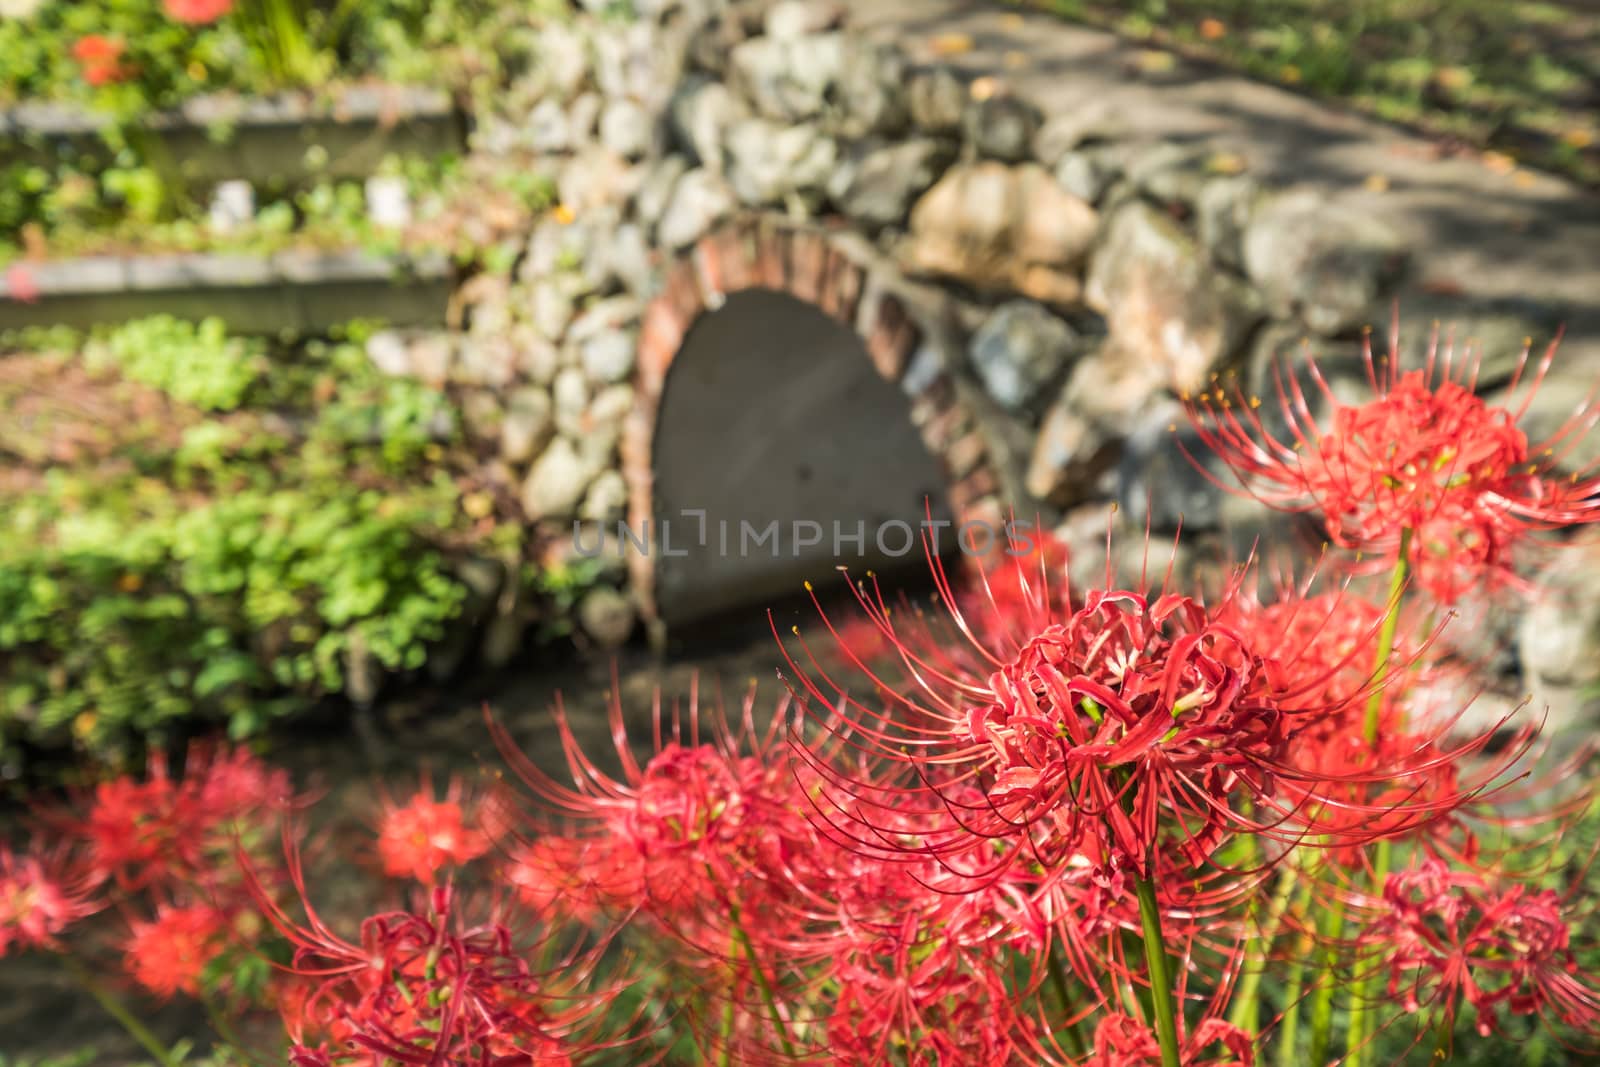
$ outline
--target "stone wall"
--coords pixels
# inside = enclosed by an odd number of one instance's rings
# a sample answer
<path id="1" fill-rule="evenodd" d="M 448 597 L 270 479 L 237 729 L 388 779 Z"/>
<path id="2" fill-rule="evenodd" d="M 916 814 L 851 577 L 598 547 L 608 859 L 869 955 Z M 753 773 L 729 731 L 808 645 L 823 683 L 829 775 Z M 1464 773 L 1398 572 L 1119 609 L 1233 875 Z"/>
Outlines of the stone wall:
<path id="1" fill-rule="evenodd" d="M 1113 501 L 1154 532 L 1217 530 L 1238 507 L 1191 471 L 1171 433 L 1182 395 L 1227 374 L 1269 390 L 1273 358 L 1308 342 L 1324 354 L 1335 391 L 1361 372 L 1349 357 L 1365 323 L 1387 321 L 1392 294 L 1409 270 L 1408 250 L 1386 227 L 1299 189 L 1264 186 L 1233 157 L 1145 139 L 1111 122 L 1093 101 L 1050 115 L 990 77 L 967 78 L 851 32 L 843 6 L 798 2 L 735 5 L 713 0 L 636 0 L 628 20 L 580 5 L 541 31 L 538 54 L 491 114 L 479 115 L 472 150 L 509 157 L 555 180 L 561 207 L 535 223 L 515 270 L 475 276 L 458 293 L 461 330 L 447 338 L 421 338 L 393 369 L 435 377 L 468 394 L 473 428 L 492 452 L 487 477 L 516 496 L 559 554 L 577 523 L 641 522 L 652 514 L 653 431 L 671 363 L 695 318 L 743 287 L 773 288 L 814 304 L 858 332 L 879 373 L 904 386 L 908 414 L 946 473 L 952 508 L 964 517 L 1038 513 L 1068 529 L 1104 531 L 1105 504 Z M 629 614 L 656 617 L 651 561 L 634 554 L 595 613 L 611 641 L 627 633 Z M 1469 324 L 1494 344 L 1534 327 L 1504 316 Z M 1502 382 L 1510 362 L 1487 365 Z"/>

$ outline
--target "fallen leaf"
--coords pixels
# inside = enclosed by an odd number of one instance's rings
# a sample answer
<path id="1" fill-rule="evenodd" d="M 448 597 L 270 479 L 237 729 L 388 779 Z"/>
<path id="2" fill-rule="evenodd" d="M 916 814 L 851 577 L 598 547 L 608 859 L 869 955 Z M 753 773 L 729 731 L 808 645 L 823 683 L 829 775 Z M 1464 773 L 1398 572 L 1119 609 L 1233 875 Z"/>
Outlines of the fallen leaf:
<path id="1" fill-rule="evenodd" d="M 1210 173 L 1221 175 L 1234 175 L 1239 174 L 1246 170 L 1246 162 L 1240 155 L 1230 152 L 1218 152 L 1208 158 L 1204 168 Z"/>
<path id="2" fill-rule="evenodd" d="M 1227 32 L 1225 24 L 1215 18 L 1208 17 L 1202 20 L 1198 26 L 1199 33 L 1202 38 L 1209 41 L 1217 40 L 1224 36 Z"/>
<path id="3" fill-rule="evenodd" d="M 998 94 L 1000 90 L 1000 82 L 995 77 L 984 76 L 976 79 L 969 85 L 969 93 L 973 100 L 982 101 L 990 99 Z"/>
<path id="4" fill-rule="evenodd" d="M 1176 59 L 1171 53 L 1153 49 L 1141 49 L 1135 54 L 1134 61 L 1136 68 L 1145 73 L 1164 73 L 1172 70 L 1176 64 Z"/>
<path id="5" fill-rule="evenodd" d="M 1515 169 L 1516 165 L 1514 158 L 1505 153 L 1491 150 L 1483 153 L 1482 160 L 1485 166 L 1494 173 L 1508 174 Z"/>
<path id="6" fill-rule="evenodd" d="M 934 36 L 929 43 L 934 54 L 940 56 L 952 56 L 966 53 L 971 51 L 973 47 L 973 40 L 969 35 L 962 33 L 949 33 Z"/>
<path id="7" fill-rule="evenodd" d="M 1388 191 L 1391 183 L 1387 175 L 1379 173 L 1368 174 L 1363 183 L 1363 187 L 1369 192 L 1380 193 Z"/>

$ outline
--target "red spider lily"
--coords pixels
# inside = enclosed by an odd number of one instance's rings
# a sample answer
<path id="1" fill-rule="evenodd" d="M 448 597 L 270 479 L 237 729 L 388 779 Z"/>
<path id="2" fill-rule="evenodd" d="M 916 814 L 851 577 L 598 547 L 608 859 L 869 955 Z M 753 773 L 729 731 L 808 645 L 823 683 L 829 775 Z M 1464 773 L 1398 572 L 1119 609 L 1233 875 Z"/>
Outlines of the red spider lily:
<path id="1" fill-rule="evenodd" d="M 194 997 L 200 994 L 200 977 L 204 970 L 226 947 L 226 920 L 218 910 L 208 905 L 173 906 L 159 906 L 153 921 L 132 921 L 124 947 L 124 960 L 127 971 L 138 984 L 156 996 L 166 999 L 180 992 Z"/>
<path id="2" fill-rule="evenodd" d="M 1010 859 L 961 868 L 972 877 L 1022 859 L 1038 860 L 1042 842 L 1051 842 L 1044 864 L 1064 873 L 1069 858 L 1083 856 L 1104 878 L 1117 870 L 1150 879 L 1176 859 L 1196 868 L 1233 832 L 1261 833 L 1297 844 L 1307 833 L 1287 821 L 1308 814 L 1276 799 L 1288 782 L 1318 776 L 1296 768 L 1288 757 L 1295 731 L 1326 716 L 1329 676 L 1347 663 L 1297 665 L 1262 655 L 1228 619 L 1244 578 L 1241 571 L 1217 609 L 1180 594 L 1092 588 L 1079 599 L 1034 597 L 1028 611 L 1043 627 L 1022 640 L 980 618 L 973 626 L 959 607 L 949 609 L 954 641 L 921 619 L 897 628 L 877 592 L 858 587 L 858 602 L 898 651 L 904 669 L 894 679 L 852 660 L 882 705 L 864 703 L 855 687 L 827 675 L 801 639 L 811 663 L 804 670 L 784 652 L 799 678 L 797 692 L 837 711 L 823 726 L 827 745 L 848 745 L 872 762 L 911 769 L 915 776 L 841 774 L 813 756 L 806 756 L 829 786 L 822 814 L 858 845 L 884 853 L 920 852 L 950 861 L 979 855 L 995 839 L 1018 844 Z M 921 820 L 915 845 L 893 839 L 906 812 Z M 947 606 L 959 603 L 936 559 L 935 577 Z"/>
<path id="3" fill-rule="evenodd" d="M 1361 938 L 1388 977 L 1388 992 L 1413 1013 L 1426 1005 L 1452 1019 L 1463 1003 L 1473 1008 L 1479 1033 L 1487 1036 L 1496 1029 L 1498 1011 L 1556 1019 L 1590 1038 L 1600 1038 L 1600 980 L 1581 969 L 1571 944 L 1571 908 L 1554 890 L 1537 890 L 1498 875 L 1455 869 L 1430 858 L 1416 868 L 1387 876 L 1380 901 L 1371 901 Z"/>
<path id="4" fill-rule="evenodd" d="M 1022 1062 L 1028 1047 L 1026 1033 L 1031 1021 L 1014 1011 L 1015 999 L 997 969 L 949 967 L 950 960 L 930 961 L 916 963 L 905 958 L 882 970 L 868 965 L 837 969 L 838 994 L 827 1021 L 828 1062 L 843 1067 L 877 1067 L 909 1055 L 908 1062 L 953 1067 L 966 1064 L 996 1065 Z"/>
<path id="5" fill-rule="evenodd" d="M 99 880 L 82 864 L 63 854 L 46 855 L 36 847 L 20 854 L 8 847 L 0 847 L 0 958 L 4 958 L 13 948 L 59 950 L 58 937 L 78 921 L 99 910 L 102 903 L 93 895 Z"/>
<path id="6" fill-rule="evenodd" d="M 560 841 L 542 848 L 583 859 L 587 865 L 574 879 L 589 902 L 643 911 L 686 935 L 698 921 L 711 921 L 717 930 L 712 951 L 726 953 L 729 902 L 745 909 L 747 925 L 771 914 L 770 904 L 790 891 L 792 869 L 806 862 L 816 838 L 790 772 L 768 757 L 786 709 L 781 705 L 764 736 L 755 729 L 753 688 L 742 703 L 742 731 L 734 733 L 719 712 L 703 716 L 697 687 L 691 693 L 686 715 L 674 713 L 666 736 L 659 693 L 655 705 L 655 755 L 641 766 L 630 747 L 619 693 L 614 688 L 609 709 L 612 738 L 622 771 L 620 779 L 605 773 L 581 750 L 559 696 L 553 709 L 573 786 L 563 786 L 527 758 L 491 716 L 490 725 L 502 754 L 516 775 L 535 793 L 547 811 L 523 817 L 540 834 Z M 523 868 L 524 880 L 539 881 L 539 868 Z M 520 858 L 540 863 L 542 855 L 523 851 Z M 534 890 L 536 896 L 556 893 L 554 887 Z M 712 736 L 702 741 L 702 718 Z M 500 805 L 510 814 L 509 796 Z"/>
<path id="7" fill-rule="evenodd" d="M 1143 1023 L 1125 1014 L 1111 1013 L 1101 1016 L 1095 1031 L 1093 1052 L 1082 1062 L 1082 1067 L 1157 1067 L 1161 1062 L 1159 1046 L 1155 1034 Z M 1184 1067 L 1251 1067 L 1255 1063 L 1254 1042 L 1250 1035 L 1219 1019 L 1208 1018 L 1195 1028 L 1191 1037 L 1182 1045 L 1181 1060 Z"/>
<path id="8" fill-rule="evenodd" d="M 129 891 L 166 883 L 214 883 L 232 867 L 228 861 L 242 838 L 246 844 L 259 844 L 273 819 L 294 804 L 286 771 L 270 768 L 245 750 L 212 750 L 199 747 L 191 753 L 183 780 L 173 779 L 162 756 L 153 757 L 144 782 L 124 776 L 97 784 L 87 803 L 87 811 L 80 816 L 43 813 L 44 821 L 61 825 L 67 835 L 87 842 L 87 859 L 94 870 Z"/>
<path id="9" fill-rule="evenodd" d="M 124 776 L 96 785 L 91 804 L 79 826 L 88 843 L 90 858 L 99 871 L 112 878 L 125 890 L 136 890 L 169 877 L 174 869 L 194 870 L 201 867 L 207 816 L 191 792 L 183 790 L 168 775 L 163 759 L 152 763 L 150 777 L 143 783 Z"/>
<path id="10" fill-rule="evenodd" d="M 537 913 L 551 912 L 587 926 L 632 911 L 646 895 L 645 867 L 637 853 L 624 843 L 604 837 L 575 838 L 546 834 L 514 846 L 503 866 L 503 876 L 522 903 Z"/>
<path id="11" fill-rule="evenodd" d="M 460 867 L 485 854 L 490 848 L 489 837 L 480 830 L 469 825 L 463 809 L 461 783 L 452 779 L 443 801 L 434 800 L 432 786 L 425 781 L 421 789 L 403 806 L 386 800 L 379 827 L 378 849 L 385 873 L 392 877 L 410 877 L 425 885 L 432 885 L 440 871 Z"/>
<path id="12" fill-rule="evenodd" d="M 99 35 L 86 35 L 75 42 L 72 51 L 73 57 L 82 67 L 85 79 L 89 85 L 97 87 L 124 80 L 131 74 L 131 69 L 121 61 L 126 47 L 121 42 Z"/>
<path id="13" fill-rule="evenodd" d="M 1441 352 L 1436 328 L 1423 368 L 1401 371 L 1397 323 L 1391 332 L 1388 356 L 1374 363 L 1369 335 L 1363 350 L 1374 398 L 1359 406 L 1339 403 L 1313 360 L 1307 360 L 1310 377 L 1332 409 L 1325 429 L 1318 424 L 1299 379 L 1278 370 L 1277 391 L 1287 425 L 1287 441 L 1275 436 L 1258 415 L 1259 400 L 1218 388 L 1187 401 L 1190 418 L 1205 444 L 1233 470 L 1246 491 L 1276 509 L 1320 512 L 1330 538 L 1341 546 L 1394 562 L 1404 534 L 1409 533 L 1408 561 L 1419 584 L 1442 603 L 1450 603 L 1481 580 L 1510 579 L 1509 549 L 1527 532 L 1600 518 L 1600 475 L 1588 471 L 1563 477 L 1557 470 L 1600 416 L 1587 402 L 1548 439 L 1532 444 L 1517 424 L 1545 378 L 1557 348 L 1553 341 L 1525 384 L 1530 349 L 1523 349 L 1511 387 L 1527 384 L 1527 393 L 1516 409 L 1492 407 L 1475 393 L 1480 358 L 1468 350 L 1458 360 L 1452 341 Z"/>
<path id="14" fill-rule="evenodd" d="M 488 920 L 469 924 L 457 913 L 457 896 L 448 885 L 428 890 L 425 910 L 385 912 L 363 920 L 358 943 L 343 939 L 325 923 L 307 898 L 303 867 L 290 831 L 285 831 L 285 861 L 305 919 L 298 922 L 252 878 L 258 909 L 295 949 L 288 987 L 280 991 L 279 1006 L 293 1042 L 292 1063 L 310 1065 L 360 1064 L 495 1067 L 566 1067 L 597 1045 L 587 1034 L 617 991 L 586 988 L 603 943 L 558 951 L 549 936 L 534 944 L 521 943 L 496 909 Z M 548 966 L 536 971 L 529 958 L 544 958 Z"/>
<path id="15" fill-rule="evenodd" d="M 192 25 L 204 25 L 214 23 L 230 12 L 234 0 L 163 0 L 163 6 L 167 14 L 176 21 Z"/>

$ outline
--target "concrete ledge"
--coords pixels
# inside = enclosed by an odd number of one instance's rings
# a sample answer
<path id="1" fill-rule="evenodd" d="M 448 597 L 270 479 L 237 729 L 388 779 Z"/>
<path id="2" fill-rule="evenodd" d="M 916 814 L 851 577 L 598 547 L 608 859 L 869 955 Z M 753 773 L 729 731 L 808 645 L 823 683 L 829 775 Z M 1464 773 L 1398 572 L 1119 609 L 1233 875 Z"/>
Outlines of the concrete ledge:
<path id="1" fill-rule="evenodd" d="M 267 257 L 220 254 L 126 257 L 90 257 L 22 265 L 31 299 L 23 300 L 13 294 L 19 283 L 13 276 L 0 281 L 0 329 L 58 325 L 84 327 L 161 313 L 190 318 L 220 316 L 235 333 L 317 332 L 355 318 L 377 318 L 398 326 L 442 326 L 454 276 L 447 256 L 440 254 L 391 259 L 352 249 L 324 251 L 290 250 Z"/>
<path id="2" fill-rule="evenodd" d="M 404 86 L 353 85 L 319 95 L 285 94 L 263 97 L 216 95 L 194 98 L 177 109 L 147 116 L 140 130 L 160 140 L 186 180 L 201 184 L 230 179 L 245 179 L 255 183 L 295 183 L 317 178 L 357 178 L 367 176 L 385 155 L 431 156 L 460 151 L 465 144 L 465 122 L 448 93 L 439 90 Z M 0 113 L 0 164 L 26 159 L 47 164 L 66 158 L 106 159 L 110 155 L 102 134 L 113 124 L 107 116 L 72 105 L 48 102 L 25 102 Z"/>

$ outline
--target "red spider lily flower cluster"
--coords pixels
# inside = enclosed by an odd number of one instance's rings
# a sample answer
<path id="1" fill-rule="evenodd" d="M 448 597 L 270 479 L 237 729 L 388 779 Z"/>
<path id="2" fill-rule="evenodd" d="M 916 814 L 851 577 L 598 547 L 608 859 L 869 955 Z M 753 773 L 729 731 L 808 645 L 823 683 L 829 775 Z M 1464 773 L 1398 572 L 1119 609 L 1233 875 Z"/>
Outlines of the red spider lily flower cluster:
<path id="1" fill-rule="evenodd" d="M 1458 868 L 1430 859 L 1417 868 L 1389 875 L 1362 931 L 1362 941 L 1373 949 L 1373 965 L 1386 974 L 1388 996 L 1399 998 L 1408 1012 L 1417 1012 L 1425 1005 L 1452 1020 L 1462 1006 L 1472 1007 L 1478 1032 L 1486 1036 L 1496 1030 L 1501 1010 L 1514 1015 L 1548 1014 L 1561 1023 L 1592 1035 L 1600 1024 L 1600 981 L 1582 972 L 1572 942 L 1573 908 L 1555 889 L 1534 890 L 1521 881 Z"/>
<path id="2" fill-rule="evenodd" d="M 435 800 L 428 782 L 406 803 L 401 805 L 386 801 L 380 820 L 377 846 L 384 872 L 391 877 L 410 877 L 425 885 L 432 885 L 440 872 L 459 868 L 484 855 L 491 847 L 489 837 L 481 830 L 471 825 L 463 807 L 460 780 L 452 780 L 444 800 Z"/>
<path id="3" fill-rule="evenodd" d="M 565 787 L 524 755 L 491 719 L 491 727 L 510 766 L 541 800 L 544 814 L 532 816 L 531 828 L 539 835 L 516 853 L 515 881 L 529 899 L 553 899 L 573 890 L 582 893 L 571 905 L 608 911 L 643 911 L 689 937 L 708 912 L 723 912 L 732 899 L 756 916 L 770 914 L 768 894 L 783 892 L 789 870 L 806 861 L 814 836 L 795 800 L 794 776 L 773 754 L 773 731 L 758 735 L 752 722 L 754 694 L 744 701 L 745 730 L 752 752 L 717 717 L 702 725 L 698 693 L 691 694 L 687 718 L 673 720 L 670 736 L 662 734 L 662 706 L 656 708 L 655 755 L 641 765 L 629 749 L 620 696 L 613 695 L 608 713 L 623 777 L 608 776 L 582 751 L 559 699 L 554 711 L 574 786 Z M 564 876 L 559 869 L 562 860 L 576 861 Z"/>
<path id="4" fill-rule="evenodd" d="M 1007 992 L 1004 976 L 1019 943 L 1031 950 L 1045 935 L 1046 921 L 1016 892 L 952 876 L 936 862 L 886 863 L 864 857 L 835 839 L 813 818 L 812 796 L 822 786 L 801 767 L 786 766 L 775 743 L 788 715 L 781 703 L 765 730 L 754 726 L 754 691 L 743 700 L 739 730 L 732 730 L 719 709 L 704 713 L 697 694 L 668 720 L 656 703 L 654 756 L 638 763 L 627 740 L 621 703 L 614 694 L 610 714 L 622 776 L 606 776 L 582 750 L 559 703 L 556 711 L 573 788 L 560 785 L 494 726 L 507 761 L 540 801 L 522 827 L 535 835 L 514 852 L 510 876 L 527 902 L 589 920 L 603 914 L 649 930 L 671 943 L 675 998 L 709 1059 L 748 1064 L 823 1063 L 869 1067 L 920 1050 L 928 1063 L 1004 1063 L 1039 1042 L 1033 1020 Z"/>
<path id="5" fill-rule="evenodd" d="M 167 14 L 176 21 L 192 25 L 206 25 L 216 22 L 230 12 L 233 6 L 233 0 L 163 0 L 163 7 Z"/>
<path id="6" fill-rule="evenodd" d="M 154 757 L 143 780 L 124 775 L 98 784 L 77 811 L 41 813 L 44 820 L 62 825 L 68 837 L 85 842 L 91 867 L 126 891 L 191 885 L 222 891 L 226 883 L 239 884 L 223 860 L 235 854 L 241 834 L 260 844 L 263 821 L 270 827 L 272 816 L 290 806 L 293 796 L 286 772 L 271 768 L 245 750 L 198 750 L 191 751 L 183 778 L 174 778 L 164 757 Z"/>
<path id="7" fill-rule="evenodd" d="M 1348 846 L 1436 821 L 1468 801 L 1470 789 L 1444 788 L 1426 804 L 1406 801 L 1483 743 L 1435 753 L 1424 738 L 1340 772 L 1326 766 L 1322 747 L 1343 745 L 1374 687 L 1371 675 L 1351 665 L 1374 639 L 1381 615 L 1360 604 L 1345 614 L 1341 594 L 1327 594 L 1317 604 L 1254 609 L 1242 595 L 1242 573 L 1214 607 L 1190 596 L 1104 588 L 1048 604 L 1042 592 L 1026 611 L 1042 627 L 1021 643 L 1012 635 L 1013 610 L 996 620 L 953 609 L 942 633 L 922 619 L 897 627 L 880 593 L 859 586 L 861 606 L 898 653 L 907 685 L 895 685 L 847 653 L 884 705 L 867 704 L 849 682 L 815 669 L 814 654 L 805 667 L 790 657 L 801 696 L 835 714 L 821 724 L 830 744 L 845 743 L 887 768 L 867 782 L 814 760 L 814 770 L 831 784 L 829 820 L 858 844 L 886 854 L 910 852 L 957 863 L 1003 840 L 1014 844 L 1005 863 L 1030 863 L 1049 855 L 1060 873 L 1085 863 L 1104 880 L 1122 871 L 1137 879 L 1201 867 L 1230 835 L 1249 834 L 1284 845 Z M 1331 797 L 1330 787 L 1365 787 L 1377 781 L 1405 796 Z M 920 814 L 922 830 L 909 845 L 888 828 L 910 810 Z M 1332 641 L 1286 640 L 1286 632 L 1321 628 Z M 936 561 L 936 576 L 952 605 L 949 579 Z M 1005 864 L 976 863 L 965 869 L 999 872 Z"/>
<path id="8" fill-rule="evenodd" d="M 165 759 L 156 757 L 142 778 L 124 775 L 99 783 L 92 791 L 66 806 L 43 806 L 34 813 L 33 840 L 53 842 L 54 853 L 0 851 L 0 944 L 62 950 L 59 938 L 81 919 L 97 911 L 109 911 L 125 920 L 125 928 L 114 936 L 126 973 L 137 985 L 159 998 L 199 994 L 202 972 L 224 952 L 255 952 L 253 936 L 259 927 L 245 882 L 233 859 L 243 849 L 258 848 L 292 800 L 287 776 L 244 751 L 195 749 L 190 754 L 184 776 L 174 778 Z"/>
<path id="9" fill-rule="evenodd" d="M 281 937 L 290 950 L 269 990 L 298 1067 L 563 1065 L 667 1060 L 687 1041 L 702 1062 L 738 1067 L 1230 1067 L 1339 1060 L 1333 1020 L 1346 1017 L 1345 1062 L 1368 1067 L 1375 1037 L 1415 1013 L 1433 1029 L 1442 1056 L 1463 1007 L 1487 1036 L 1513 1016 L 1534 1016 L 1565 1039 L 1600 1040 L 1600 980 L 1591 970 L 1577 873 L 1527 861 L 1594 806 L 1588 788 L 1554 802 L 1520 765 L 1537 752 L 1533 725 L 1497 746 L 1436 688 L 1434 607 L 1502 571 L 1524 531 L 1593 517 L 1600 480 L 1555 473 L 1588 413 L 1550 444 L 1529 445 L 1512 413 L 1489 408 L 1449 350 L 1402 374 L 1393 348 L 1381 367 L 1367 354 L 1375 399 L 1334 409 L 1330 430 L 1318 430 L 1298 383 L 1281 385 L 1294 443 L 1273 440 L 1249 403 L 1202 396 L 1207 438 L 1272 504 L 1321 512 L 1334 541 L 1395 564 L 1387 597 L 1373 596 L 1362 568 L 1273 583 L 1239 565 L 1207 596 L 1162 582 L 1073 584 L 1066 548 L 1047 538 L 962 587 L 933 559 L 936 607 L 889 605 L 875 580 L 856 585 L 856 618 L 838 624 L 817 606 L 830 642 L 781 639 L 787 697 L 765 706 L 753 686 L 731 714 L 692 688 L 683 706 L 656 699 L 648 745 L 630 736 L 617 682 L 605 716 L 612 752 L 586 751 L 583 722 L 556 700 L 554 767 L 520 750 L 492 715 L 489 730 L 521 788 L 422 787 L 404 800 L 384 799 L 375 837 L 388 899 L 332 921 L 313 906 L 287 778 L 241 752 L 194 753 L 180 778 L 159 761 L 42 818 L 62 842 L 0 853 L 0 950 L 58 950 L 94 910 L 126 916 L 125 969 L 154 996 L 201 995 L 230 954 Z M 1283 980 L 1283 997 L 1264 997 L 1261 982 Z"/>
<path id="10" fill-rule="evenodd" d="M 72 51 L 73 58 L 81 65 L 86 83 L 98 87 L 124 80 L 131 75 L 131 70 L 123 61 L 125 47 L 122 42 L 100 35 L 86 35 L 75 42 Z"/>
<path id="11" fill-rule="evenodd" d="M 457 895 L 447 886 L 428 891 L 424 910 L 383 912 L 363 920 L 357 942 L 339 937 L 307 901 L 300 863 L 291 848 L 290 865 L 306 919 L 299 923 L 265 894 L 259 901 L 269 921 L 296 949 L 290 972 L 298 981 L 281 1005 L 294 1046 L 289 1061 L 299 1067 L 331 1067 L 336 1064 L 525 1065 L 532 1067 L 569 1067 L 586 1051 L 583 1033 L 615 990 L 596 992 L 583 988 L 597 955 L 591 948 L 570 954 L 544 972 L 535 971 L 529 962 L 540 946 L 519 942 L 510 927 L 492 916 L 470 924 L 457 913 Z"/>
<path id="12" fill-rule="evenodd" d="M 1396 326 L 1385 359 L 1374 361 L 1369 334 L 1363 350 L 1373 397 L 1359 406 L 1338 402 L 1313 359 L 1307 362 L 1309 377 L 1332 413 L 1320 425 L 1300 379 L 1279 369 L 1276 389 L 1288 430 L 1275 434 L 1259 416 L 1260 399 L 1230 393 L 1220 386 L 1188 401 L 1191 419 L 1208 448 L 1239 476 L 1245 491 L 1275 508 L 1320 513 L 1329 537 L 1338 545 L 1394 562 L 1404 537 L 1408 562 L 1419 584 L 1443 604 L 1484 581 L 1510 577 L 1510 549 L 1527 532 L 1600 519 L 1600 473 L 1559 471 L 1600 413 L 1585 404 L 1546 440 L 1531 443 L 1518 424 L 1552 364 L 1557 346 L 1553 342 L 1529 374 L 1529 348 L 1521 353 L 1510 389 L 1526 388 L 1517 408 L 1495 407 L 1475 393 L 1480 358 L 1440 344 L 1436 328 L 1422 368 L 1402 369 Z"/>

